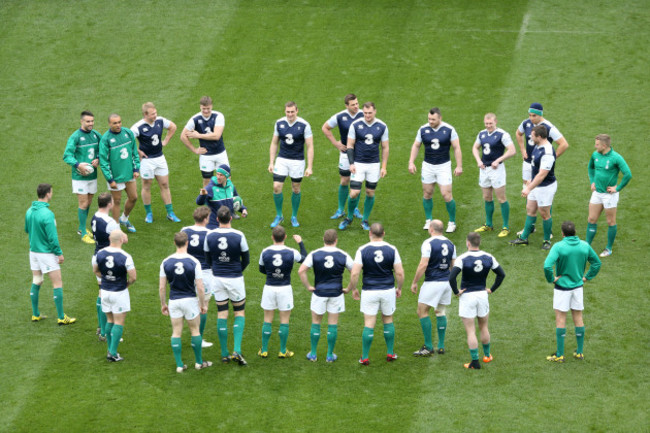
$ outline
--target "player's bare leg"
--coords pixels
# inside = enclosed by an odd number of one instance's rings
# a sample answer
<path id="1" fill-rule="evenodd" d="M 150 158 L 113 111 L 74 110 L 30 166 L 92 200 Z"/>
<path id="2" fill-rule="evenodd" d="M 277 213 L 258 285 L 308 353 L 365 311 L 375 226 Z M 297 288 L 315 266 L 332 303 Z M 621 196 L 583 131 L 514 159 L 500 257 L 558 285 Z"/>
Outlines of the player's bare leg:
<path id="1" fill-rule="evenodd" d="M 467 318 L 463 317 L 462 320 L 466 331 L 467 337 L 467 342 L 469 350 L 471 357 L 471 362 L 464 364 L 464 368 L 468 368 L 481 369 L 480 364 L 478 360 L 479 359 L 478 352 L 478 341 L 476 335 L 475 321 L 474 318 Z"/>
<path id="2" fill-rule="evenodd" d="M 423 205 L 425 216 L 425 223 L 423 229 L 428 231 L 430 222 L 433 218 L 432 214 L 433 210 L 433 198 L 434 184 L 430 184 L 422 183 L 423 197 Z"/>

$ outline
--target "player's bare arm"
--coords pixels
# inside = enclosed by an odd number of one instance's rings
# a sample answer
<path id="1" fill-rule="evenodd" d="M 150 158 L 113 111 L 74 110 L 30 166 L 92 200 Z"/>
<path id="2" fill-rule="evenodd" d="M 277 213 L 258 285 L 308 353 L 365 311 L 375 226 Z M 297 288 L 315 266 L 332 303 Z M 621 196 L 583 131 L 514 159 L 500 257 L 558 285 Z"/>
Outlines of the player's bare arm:
<path id="1" fill-rule="evenodd" d="M 481 159 L 479 151 L 479 147 L 481 146 L 481 142 L 477 141 L 473 144 L 472 148 L 472 152 L 475 159 L 479 168 L 481 169 L 485 169 L 486 167 L 483 163 Z"/>
<path id="2" fill-rule="evenodd" d="M 354 148 L 355 140 L 351 138 L 348 138 L 346 152 L 347 150 L 350 166 L 350 172 L 352 173 L 356 173 L 356 168 L 354 164 Z"/>
<path id="3" fill-rule="evenodd" d="M 568 149 L 569 145 L 567 141 L 563 136 L 556 141 L 554 142 L 557 143 L 556 155 L 556 159 L 558 158 Z"/>
<path id="4" fill-rule="evenodd" d="M 389 141 L 387 140 L 381 142 L 382 150 L 382 158 L 381 156 L 382 161 L 381 166 L 380 177 L 383 178 L 387 175 L 387 166 L 389 155 Z"/>
<path id="5" fill-rule="evenodd" d="M 419 149 L 421 145 L 421 143 L 416 140 L 413 144 L 411 150 L 408 166 L 408 169 L 411 174 L 415 174 L 417 172 L 417 168 L 415 165 L 415 161 L 419 152 Z"/>
<path id="6" fill-rule="evenodd" d="M 459 176 L 461 175 L 463 171 L 462 164 L 462 152 L 460 146 L 459 139 L 454 139 L 451 143 L 454 150 L 454 154 L 456 162 L 456 167 L 454 170 L 454 174 L 455 176 Z"/>
<path id="7" fill-rule="evenodd" d="M 539 172 L 532 181 L 527 184 L 523 189 L 521 193 L 522 197 L 527 197 L 532 190 L 537 186 L 545 179 L 549 172 L 549 170 L 540 169 Z"/>
<path id="8" fill-rule="evenodd" d="M 527 155 L 526 148 L 524 138 L 524 134 L 517 129 L 516 134 L 515 134 L 518 145 L 522 154 L 522 159 L 525 159 L 524 160 L 528 158 L 528 153 Z"/>
<path id="9" fill-rule="evenodd" d="M 276 156 L 278 148 L 279 140 L 279 136 L 274 135 L 271 142 L 269 151 L 270 155 L 268 170 L 271 173 L 273 173 L 274 165 L 274 160 Z"/>
<path id="10" fill-rule="evenodd" d="M 314 147 L 313 144 L 313 136 L 306 139 L 305 140 L 305 145 L 307 149 L 307 167 L 304 173 L 304 177 L 309 177 L 313 172 Z"/>
<path id="11" fill-rule="evenodd" d="M 184 145 L 192 152 L 197 155 L 201 155 L 207 153 L 207 149 L 204 148 L 199 146 L 198 148 L 194 147 L 191 142 L 190 139 L 189 135 L 190 131 L 185 128 L 184 128 L 181 134 L 180 138 Z"/>
<path id="12" fill-rule="evenodd" d="M 337 149 L 342 152 L 345 152 L 346 148 L 346 146 L 340 141 L 335 138 L 332 132 L 332 129 L 327 122 L 325 122 L 322 127 L 322 131 L 326 137 L 332 144 Z"/>
<path id="13" fill-rule="evenodd" d="M 170 124 L 165 137 L 162 142 L 162 146 L 165 147 L 169 142 L 174 135 L 177 129 L 177 127 L 175 123 L 170 121 Z"/>

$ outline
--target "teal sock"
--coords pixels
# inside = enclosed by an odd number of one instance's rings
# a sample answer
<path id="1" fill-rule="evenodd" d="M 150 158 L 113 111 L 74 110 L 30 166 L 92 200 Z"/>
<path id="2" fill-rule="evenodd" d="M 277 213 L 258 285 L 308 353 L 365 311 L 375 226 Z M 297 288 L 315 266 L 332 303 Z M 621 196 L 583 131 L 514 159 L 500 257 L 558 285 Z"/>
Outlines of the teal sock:
<path id="1" fill-rule="evenodd" d="M 171 337 L 171 345 L 173 353 L 174 358 L 176 363 L 176 366 L 182 368 L 184 365 L 182 359 L 182 345 L 181 338 L 179 338 Z"/>
<path id="2" fill-rule="evenodd" d="M 146 214 L 151 214 L 152 212 L 152 206 L 150 203 L 149 205 L 145 204 L 144 206 Z"/>
<path id="3" fill-rule="evenodd" d="M 425 219 L 430 220 L 434 217 L 432 217 L 433 205 L 433 200 L 432 198 L 428 199 L 423 198 L 422 201 L 425 214 Z"/>
<path id="4" fill-rule="evenodd" d="M 564 345 L 566 333 L 566 328 L 556 328 L 556 339 L 557 345 L 556 356 L 559 357 L 564 355 Z"/>
<path id="5" fill-rule="evenodd" d="M 98 323 L 98 328 L 102 329 L 100 328 L 102 327 L 101 320 L 101 316 L 102 312 L 101 307 L 101 298 L 99 295 L 96 300 L 96 308 Z"/>
<path id="6" fill-rule="evenodd" d="M 495 201 L 485 201 L 486 223 L 487 226 L 492 227 L 493 225 L 494 202 Z"/>
<path id="7" fill-rule="evenodd" d="M 532 231 L 534 226 L 537 219 L 537 217 L 535 216 L 527 216 L 523 232 L 521 236 L 521 239 L 527 240 L 529 235 Z"/>
<path id="8" fill-rule="evenodd" d="M 227 319 L 217 319 L 217 327 L 218 337 L 220 345 L 222 358 L 228 356 L 229 354 L 227 343 L 228 343 L 228 338 Z"/>
<path id="9" fill-rule="evenodd" d="M 611 251 L 612 250 L 615 239 L 617 232 L 617 225 L 613 225 L 608 227 L 607 238 L 608 239 L 607 246 L 606 248 L 610 250 Z"/>
<path id="10" fill-rule="evenodd" d="M 336 342 L 337 338 L 337 325 L 328 325 L 327 338 L 328 345 L 327 352 L 327 357 L 332 357 L 333 355 Z"/>
<path id="11" fill-rule="evenodd" d="M 58 319 L 63 319 L 65 315 L 64 313 L 63 306 L 63 295 L 62 288 L 54 288 L 53 291 L 53 296 L 57 312 L 57 315 Z"/>
<path id="12" fill-rule="evenodd" d="M 596 234 L 597 230 L 597 224 L 588 223 L 587 228 L 586 238 L 586 242 L 591 245 L 592 242 Z"/>
<path id="13" fill-rule="evenodd" d="M 424 343 L 425 347 L 429 350 L 433 350 L 432 333 L 432 323 L 430 317 L 426 316 L 428 317 L 421 318 L 420 321 L 421 326 L 424 338 Z"/>
<path id="14" fill-rule="evenodd" d="M 360 195 L 353 199 L 350 195 L 348 202 L 348 207 L 347 216 L 351 221 L 354 217 L 354 209 L 356 209 L 360 200 Z"/>
<path id="15" fill-rule="evenodd" d="M 581 327 L 575 327 L 575 331 L 577 342 L 577 348 L 576 353 L 581 354 L 583 353 L 584 340 L 585 334 L 585 327 L 583 326 Z"/>
<path id="16" fill-rule="evenodd" d="M 438 346 L 437 344 L 438 349 L 444 349 L 444 345 L 447 325 L 447 317 L 445 316 L 437 316 L 436 319 L 437 324 L 438 342 Z"/>
<path id="17" fill-rule="evenodd" d="M 279 330 L 278 335 L 279 333 L 280 343 L 280 352 L 282 353 L 286 353 L 287 349 L 287 342 L 289 334 L 289 324 L 280 324 Z"/>
<path id="18" fill-rule="evenodd" d="M 234 351 L 241 354 L 241 346 L 243 335 L 245 324 L 245 316 L 235 316 L 234 321 L 233 329 Z"/>
<path id="19" fill-rule="evenodd" d="M 503 202 L 505 203 L 501 203 L 501 210 L 503 221 L 503 228 L 509 228 L 509 218 L 510 206 L 508 201 Z"/>
<path id="20" fill-rule="evenodd" d="M 394 352 L 394 347 L 395 329 L 393 323 L 384 324 L 384 329 L 383 331 L 385 340 L 387 347 L 387 353 L 392 355 Z"/>
<path id="21" fill-rule="evenodd" d="M 116 356 L 119 343 L 123 333 L 123 325 L 114 324 L 111 331 L 111 344 L 109 350 L 112 356 Z"/>
<path id="22" fill-rule="evenodd" d="M 338 196 L 338 210 L 342 212 L 345 208 L 345 205 L 348 199 L 349 193 L 349 186 L 347 185 L 339 185 Z"/>
<path id="23" fill-rule="evenodd" d="M 479 358 L 479 352 L 478 348 L 474 349 L 469 349 L 469 350 L 471 357 L 472 360 L 478 360 Z"/>
<path id="24" fill-rule="evenodd" d="M 550 237 L 552 233 L 552 218 L 547 219 L 549 220 L 543 220 L 543 224 L 544 238 L 545 241 L 550 241 Z"/>
<path id="25" fill-rule="evenodd" d="M 291 199 L 292 209 L 292 217 L 297 217 L 298 211 L 300 206 L 301 198 L 301 193 L 292 193 Z"/>
<path id="26" fill-rule="evenodd" d="M 39 301 L 39 299 L 40 285 L 32 284 L 31 288 L 30 289 L 30 297 L 32 306 L 33 314 L 34 316 L 38 317 L 40 316 L 40 312 L 38 307 Z"/>
<path id="27" fill-rule="evenodd" d="M 362 335 L 362 359 L 368 359 L 369 355 L 370 348 L 374 337 L 374 332 L 373 328 L 364 327 Z"/>
<path id="28" fill-rule="evenodd" d="M 272 323 L 268 322 L 263 322 L 262 331 L 262 344 L 261 351 L 264 352 L 268 352 L 268 344 L 271 336 L 272 330 Z"/>
<path id="29" fill-rule="evenodd" d="M 202 340 L 203 342 L 201 335 L 196 335 L 198 336 L 192 336 L 191 339 L 191 345 L 193 349 L 195 357 L 195 361 L 198 365 L 203 363 L 202 356 Z M 182 367 L 182 361 L 181 363 L 180 367 L 181 365 Z"/>
<path id="30" fill-rule="evenodd" d="M 107 318 L 106 313 L 102 312 L 100 307 L 100 332 L 102 336 L 106 336 L 107 332 L 106 333 Z"/>
<path id="31" fill-rule="evenodd" d="M 207 321 L 207 313 L 205 314 L 200 314 L 200 324 L 199 329 L 200 331 L 200 335 L 203 336 L 205 328 Z"/>
<path id="32" fill-rule="evenodd" d="M 282 217 L 283 213 L 282 211 L 283 203 L 283 195 L 282 193 L 276 194 L 274 192 L 273 197 L 276 210 L 276 215 L 280 217 Z"/>
<path id="33" fill-rule="evenodd" d="M 78 230 L 81 232 L 81 235 L 85 235 L 87 233 L 86 226 L 87 219 L 89 211 L 89 209 L 84 209 L 78 208 L 78 216 L 79 226 Z"/>
<path id="34" fill-rule="evenodd" d="M 170 202 L 170 204 L 166 204 L 165 207 L 167 214 L 169 214 L 173 212 L 173 206 Z"/>
<path id="35" fill-rule="evenodd" d="M 484 356 L 490 357 L 490 343 L 486 343 L 488 344 L 482 344 L 483 348 Z"/>
<path id="36" fill-rule="evenodd" d="M 450 200 L 452 201 L 446 202 L 447 213 L 448 211 L 449 217 L 449 222 L 454 222 L 455 224 L 456 212 L 456 204 L 454 199 Z"/>
<path id="37" fill-rule="evenodd" d="M 110 353 L 110 348 L 112 341 L 112 337 L 111 335 L 112 329 L 114 325 L 113 323 L 107 322 L 105 328 L 105 333 L 107 345 L 107 349 Z"/>
<path id="38" fill-rule="evenodd" d="M 310 331 L 311 348 L 311 352 L 310 350 L 311 355 L 316 355 L 317 353 L 317 348 L 320 337 L 320 332 L 321 328 L 319 324 L 316 324 L 312 323 Z"/>
<path id="39" fill-rule="evenodd" d="M 366 197 L 364 203 L 363 219 L 364 221 L 368 221 L 372 210 L 374 206 L 375 198 L 374 196 L 370 197 L 366 195 Z"/>

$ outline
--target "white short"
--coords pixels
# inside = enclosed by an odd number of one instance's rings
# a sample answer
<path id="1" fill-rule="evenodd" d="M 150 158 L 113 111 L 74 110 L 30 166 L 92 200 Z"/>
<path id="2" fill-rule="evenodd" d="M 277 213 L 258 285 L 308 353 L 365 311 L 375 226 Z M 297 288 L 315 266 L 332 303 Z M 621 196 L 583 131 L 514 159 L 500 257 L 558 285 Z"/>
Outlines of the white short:
<path id="1" fill-rule="evenodd" d="M 94 253 L 91 259 L 91 268 L 93 271 L 93 276 L 94 274 L 98 284 L 99 286 L 101 283 L 101 278 L 96 276 L 94 273 L 94 268 L 92 262 L 92 261 L 95 257 L 95 255 Z"/>
<path id="2" fill-rule="evenodd" d="M 618 203 L 619 197 L 619 192 L 611 193 L 600 193 L 594 190 L 590 199 L 589 203 L 596 204 L 602 204 L 605 209 L 616 208 Z"/>
<path id="3" fill-rule="evenodd" d="M 213 293 L 212 292 L 214 285 L 213 281 L 215 277 L 212 273 L 211 269 L 202 269 L 202 279 L 204 286 L 204 291 L 206 299 L 209 300 Z"/>
<path id="4" fill-rule="evenodd" d="M 310 307 L 311 311 L 318 315 L 324 315 L 326 312 L 330 314 L 337 313 L 341 313 L 345 311 L 345 303 L 344 294 L 334 297 L 323 297 L 312 294 Z"/>
<path id="5" fill-rule="evenodd" d="M 348 155 L 345 153 L 340 153 L 339 160 L 339 164 L 338 166 L 339 170 L 348 170 L 349 172 L 349 167 L 350 167 Z"/>
<path id="6" fill-rule="evenodd" d="M 545 186 L 539 186 L 533 189 L 529 194 L 527 198 L 530 201 L 536 201 L 539 208 L 540 207 L 546 207 L 552 205 L 554 196 L 557 190 L 557 181 L 549 185 Z"/>
<path id="7" fill-rule="evenodd" d="M 463 318 L 472 318 L 479 317 L 483 318 L 489 314 L 489 310 L 488 293 L 484 289 L 483 291 L 470 292 L 462 294 L 459 299 L 459 316 Z"/>
<path id="8" fill-rule="evenodd" d="M 293 309 L 294 305 L 292 288 L 290 285 L 280 286 L 273 286 L 265 285 L 262 292 L 261 305 L 262 309 L 267 310 L 289 311 Z"/>
<path id="9" fill-rule="evenodd" d="M 110 191 L 122 191 L 126 189 L 126 183 L 133 182 L 134 182 L 134 179 L 129 180 L 131 181 L 121 183 L 117 183 L 117 184 L 116 188 L 112 188 L 108 182 L 107 183 L 107 189 Z"/>
<path id="10" fill-rule="evenodd" d="M 169 171 L 165 156 L 163 154 L 162 156 L 153 158 L 141 158 L 140 174 L 142 179 L 154 179 L 155 176 L 167 176 L 169 173 Z"/>
<path id="11" fill-rule="evenodd" d="M 82 195 L 91 194 L 95 194 L 97 191 L 97 179 L 89 180 L 76 180 L 72 179 L 72 193 Z"/>
<path id="12" fill-rule="evenodd" d="M 448 281 L 430 281 L 428 282 L 424 282 L 421 287 L 418 298 L 418 302 L 436 308 L 440 305 L 451 305 L 451 295 L 452 291 Z"/>
<path id="13" fill-rule="evenodd" d="M 581 286 L 572 290 L 562 290 L 554 289 L 553 306 L 554 310 L 558 310 L 564 312 L 571 310 L 584 310 L 583 297 L 583 287 Z"/>
<path id="14" fill-rule="evenodd" d="M 277 157 L 274 165 L 273 174 L 281 176 L 288 176 L 293 179 L 299 179 L 304 176 L 305 164 L 305 160 L 296 160 Z"/>
<path id="15" fill-rule="evenodd" d="M 185 298 L 177 299 L 173 300 L 169 300 L 168 306 L 169 310 L 169 315 L 171 319 L 184 317 L 187 320 L 191 320 L 197 317 L 200 313 L 199 303 L 198 298 L 194 297 L 189 297 Z"/>
<path id="16" fill-rule="evenodd" d="M 199 155 L 199 162 L 200 170 L 207 172 L 212 172 L 217 169 L 220 165 L 225 164 L 230 166 L 227 154 L 225 150 L 219 154 L 213 155 Z"/>
<path id="17" fill-rule="evenodd" d="M 431 164 L 423 161 L 422 166 L 422 171 L 421 180 L 423 184 L 432 184 L 436 183 L 439 185 L 448 185 L 452 184 L 452 180 L 451 161 L 441 164 Z"/>
<path id="18" fill-rule="evenodd" d="M 229 300 L 233 302 L 240 302 L 246 298 L 244 279 L 243 277 L 227 278 L 214 276 L 212 283 L 211 292 L 216 302 L 221 302 Z"/>
<path id="19" fill-rule="evenodd" d="M 484 169 L 479 169 L 479 186 L 482 188 L 492 188 L 497 189 L 502 187 L 506 185 L 506 174 L 505 165 L 502 163 L 495 169 L 489 166 Z"/>
<path id="20" fill-rule="evenodd" d="M 532 167 L 531 163 L 524 161 L 523 160 L 522 167 L 522 179 L 526 182 L 528 182 L 532 180 Z"/>
<path id="21" fill-rule="evenodd" d="M 38 271 L 44 274 L 54 271 L 61 269 L 57 258 L 53 253 L 42 253 L 34 252 L 30 251 L 30 266 L 31 270 Z"/>
<path id="22" fill-rule="evenodd" d="M 374 183 L 378 182 L 380 178 L 380 162 L 376 163 L 355 163 L 355 173 L 351 173 L 351 181 L 358 182 L 362 182 L 364 181 Z"/>
<path id="23" fill-rule="evenodd" d="M 394 287 L 393 289 L 383 290 L 362 290 L 361 294 L 360 311 L 365 314 L 372 315 L 377 315 L 379 310 L 381 310 L 383 316 L 389 316 L 393 315 L 396 309 L 396 291 Z"/>
<path id="24" fill-rule="evenodd" d="M 128 289 L 117 292 L 102 290 L 100 292 L 102 311 L 105 313 L 125 313 L 130 311 L 130 298 Z"/>

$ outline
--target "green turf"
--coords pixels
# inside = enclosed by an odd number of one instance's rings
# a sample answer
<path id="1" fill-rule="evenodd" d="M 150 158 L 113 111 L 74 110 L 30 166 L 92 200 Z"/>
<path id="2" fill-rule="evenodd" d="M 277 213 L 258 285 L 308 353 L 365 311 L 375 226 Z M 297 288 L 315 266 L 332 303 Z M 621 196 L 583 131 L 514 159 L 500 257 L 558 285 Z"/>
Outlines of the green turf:
<path id="1" fill-rule="evenodd" d="M 3 2 L 0 6 L 0 116 L 1 170 L 0 242 L 4 248 L 0 289 L 5 301 L 0 311 L 0 431 L 85 430 L 174 431 L 220 429 L 248 431 L 396 430 L 525 431 L 647 431 L 648 289 L 645 274 L 649 244 L 643 229 L 648 206 L 646 97 L 650 14 L 645 1 L 615 2 L 398 2 L 192 2 Z M 409 355 L 423 344 L 414 295 L 408 291 L 425 237 L 419 177 L 407 174 L 408 155 L 416 133 L 430 107 L 436 105 L 461 138 L 464 174 L 453 182 L 460 230 L 449 237 L 464 252 L 464 234 L 484 223 L 483 204 L 471 147 L 486 111 L 496 112 L 500 126 L 513 135 L 532 101 L 543 102 L 546 117 L 562 131 L 571 146 L 558 162 L 559 189 L 554 206 L 555 236 L 563 219 L 573 219 L 584 238 L 589 190 L 586 168 L 596 133 L 610 133 L 615 149 L 627 159 L 635 177 L 621 196 L 614 256 L 606 259 L 600 275 L 585 288 L 586 360 L 550 366 L 544 359 L 555 348 L 551 285 L 544 283 L 540 234 L 531 235 L 531 245 L 515 250 L 493 233 L 484 236 L 484 249 L 494 254 L 508 273 L 503 286 L 491 298 L 492 363 L 479 372 L 461 368 L 469 358 L 455 299 L 450 307 L 446 355 L 420 360 Z M 338 153 L 319 131 L 324 121 L 343 108 L 343 96 L 350 91 L 377 104 L 377 116 L 389 126 L 391 151 L 387 177 L 380 182 L 371 220 L 385 223 L 388 241 L 396 245 L 404 261 L 407 282 L 395 316 L 397 363 L 386 364 L 380 326 L 376 326 L 370 368 L 358 367 L 363 319 L 351 297 L 339 327 L 336 364 L 325 364 L 326 335 L 321 336 L 317 364 L 303 360 L 309 349 L 309 295 L 294 275 L 294 303 L 288 347 L 297 353 L 294 359 L 278 360 L 277 317 L 266 361 L 254 356 L 261 343 L 262 310 L 258 307 L 264 280 L 256 265 L 260 251 L 271 242 L 268 226 L 274 215 L 267 155 L 275 120 L 283 116 L 283 103 L 293 99 L 314 131 L 316 153 L 313 177 L 304 180 L 299 230 L 309 251 L 319 247 L 323 230 L 337 225 L 328 219 L 336 207 Z M 204 351 L 214 368 L 176 375 L 170 345 L 171 325 L 160 313 L 157 291 L 159 262 L 173 251 L 172 233 L 190 220 L 200 183 L 197 160 L 177 139 L 185 122 L 199 110 L 198 99 L 207 93 L 227 119 L 224 137 L 233 169 L 233 180 L 249 208 L 250 218 L 234 222 L 248 237 L 253 265 L 245 272 L 248 300 L 243 350 L 251 367 L 218 364 L 218 346 Z M 126 359 L 122 364 L 106 364 L 104 347 L 94 337 L 96 286 L 90 268 L 91 247 L 78 242 L 75 198 L 70 192 L 69 167 L 60 160 L 67 138 L 78 126 L 78 115 L 84 108 L 95 112 L 97 130 L 105 133 L 107 115 L 118 111 L 127 127 L 139 120 L 141 103 L 149 100 L 180 129 L 166 150 L 174 207 L 183 224 L 167 223 L 156 186 L 152 192 L 155 224 L 146 227 L 140 200 L 130 218 L 138 230 L 125 248 L 133 256 L 138 273 L 120 352 Z M 73 326 L 59 329 L 52 318 L 36 324 L 29 323 L 29 268 L 23 218 L 40 181 L 54 184 L 53 208 L 65 257 L 63 272 L 66 311 L 80 320 Z M 524 223 L 524 201 L 519 197 L 520 155 L 507 162 L 512 229 L 518 230 Z M 338 242 L 351 255 L 368 237 L 355 223 Z M 50 283 L 41 288 L 41 311 L 54 318 Z M 212 305 L 205 338 L 216 343 L 216 309 Z M 593 246 L 599 253 L 606 241 L 604 216 Z M 433 216 L 447 221 L 443 203 L 436 192 Z M 566 354 L 575 349 L 574 328 L 569 320 Z M 193 361 L 187 330 L 183 339 L 185 363 Z M 285 187 L 285 215 L 289 212 L 289 186 Z M 500 208 L 496 205 L 495 224 L 501 223 Z"/>

